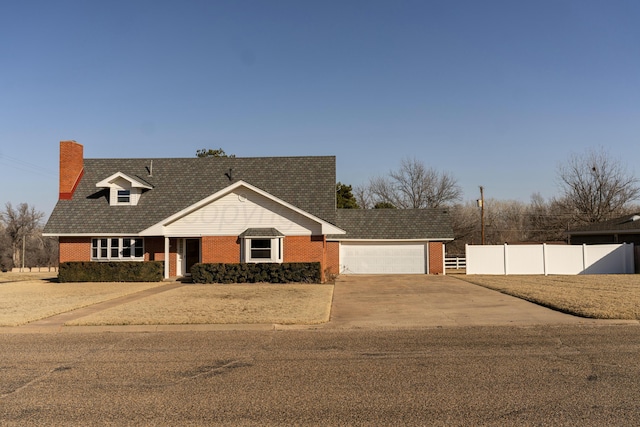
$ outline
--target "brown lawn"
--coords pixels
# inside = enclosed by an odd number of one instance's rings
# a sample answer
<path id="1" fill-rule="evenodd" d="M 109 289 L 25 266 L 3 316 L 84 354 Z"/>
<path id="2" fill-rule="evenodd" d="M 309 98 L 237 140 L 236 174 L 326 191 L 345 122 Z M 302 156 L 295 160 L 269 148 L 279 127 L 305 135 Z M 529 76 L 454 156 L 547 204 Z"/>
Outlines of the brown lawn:
<path id="1" fill-rule="evenodd" d="M 564 312 L 588 318 L 611 319 L 640 319 L 640 275 L 586 275 L 564 276 L 539 276 L 517 275 L 498 276 L 490 275 L 458 275 L 457 278 L 511 295 Z"/>
<path id="2" fill-rule="evenodd" d="M 329 321 L 333 289 L 333 285 L 281 284 L 255 284 L 251 285 L 188 285 L 108 309 L 67 323 L 67 325 L 125 325 L 172 324 L 317 324 Z"/>
<path id="3" fill-rule="evenodd" d="M 119 297 L 160 285 L 163 282 L 145 283 L 58 283 L 36 278 L 23 276 L 18 273 L 5 273 L 1 276 L 3 280 L 0 284 L 0 326 L 16 326 Z M 8 280 L 7 276 L 16 274 Z"/>
<path id="4" fill-rule="evenodd" d="M 318 324 L 329 320 L 334 285 L 306 285 L 290 284 L 284 285 L 256 284 L 252 285 L 187 285 L 102 311 L 68 323 L 75 325 L 192 324 L 276 323 L 285 324 Z M 0 275 L 0 326 L 16 326 L 113 299 L 165 284 L 161 282 L 149 283 L 58 283 L 50 281 L 56 274 L 32 273 L 5 273 Z"/>

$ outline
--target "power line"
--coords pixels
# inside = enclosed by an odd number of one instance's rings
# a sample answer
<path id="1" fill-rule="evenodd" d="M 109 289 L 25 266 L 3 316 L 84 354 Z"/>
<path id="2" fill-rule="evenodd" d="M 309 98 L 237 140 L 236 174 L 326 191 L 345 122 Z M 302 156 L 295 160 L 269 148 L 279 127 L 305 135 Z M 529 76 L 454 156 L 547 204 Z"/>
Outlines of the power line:
<path id="1" fill-rule="evenodd" d="M 56 173 L 39 165 L 7 155 L 0 151 L 0 164 L 2 164 L 12 168 L 27 172 L 46 177 L 54 177 L 58 175 Z"/>

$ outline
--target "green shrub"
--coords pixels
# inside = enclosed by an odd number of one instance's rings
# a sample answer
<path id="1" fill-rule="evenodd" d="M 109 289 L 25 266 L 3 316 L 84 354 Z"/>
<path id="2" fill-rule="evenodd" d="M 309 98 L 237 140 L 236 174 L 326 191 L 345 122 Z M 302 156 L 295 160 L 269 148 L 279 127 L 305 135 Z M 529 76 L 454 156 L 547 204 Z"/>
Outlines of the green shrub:
<path id="1" fill-rule="evenodd" d="M 66 262 L 60 264 L 58 278 L 59 282 L 154 282 L 163 280 L 163 262 L 157 261 L 142 262 L 126 261 L 121 262 Z"/>
<path id="2" fill-rule="evenodd" d="M 254 264 L 244 263 L 225 264 L 217 263 L 202 263 L 196 264 L 191 268 L 192 280 L 195 283 L 256 283 L 260 282 L 279 283 L 319 283 L 321 279 L 320 268 L 320 263 L 317 262 L 313 263 L 258 263 Z"/>

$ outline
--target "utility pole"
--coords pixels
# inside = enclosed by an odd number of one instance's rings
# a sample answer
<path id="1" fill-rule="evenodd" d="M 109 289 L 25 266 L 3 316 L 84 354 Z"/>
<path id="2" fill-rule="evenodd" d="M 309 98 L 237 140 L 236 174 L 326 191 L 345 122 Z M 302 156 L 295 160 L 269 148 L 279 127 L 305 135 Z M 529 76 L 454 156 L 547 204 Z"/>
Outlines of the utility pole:
<path id="1" fill-rule="evenodd" d="M 485 226 L 484 205 L 484 199 L 483 186 L 479 186 L 480 192 L 480 199 L 477 200 L 477 203 L 481 210 L 481 244 L 485 246 Z"/>

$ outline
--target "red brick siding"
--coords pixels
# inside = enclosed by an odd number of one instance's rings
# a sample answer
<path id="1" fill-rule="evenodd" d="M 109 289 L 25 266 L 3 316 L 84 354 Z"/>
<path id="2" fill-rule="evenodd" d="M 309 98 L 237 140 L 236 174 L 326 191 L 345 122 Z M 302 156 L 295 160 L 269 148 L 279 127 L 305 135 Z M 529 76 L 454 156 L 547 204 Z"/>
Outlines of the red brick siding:
<path id="1" fill-rule="evenodd" d="M 145 252 L 144 257 L 145 261 L 164 261 L 164 238 L 160 237 L 153 237 L 151 238 L 145 238 L 144 243 Z"/>
<path id="2" fill-rule="evenodd" d="M 59 237 L 59 263 L 77 261 L 91 261 L 91 238 L 87 237 L 80 237 L 76 238 L 70 237 Z"/>
<path id="3" fill-rule="evenodd" d="M 284 248 L 283 257 L 283 262 L 320 262 L 321 274 L 321 281 L 325 282 L 326 252 L 326 242 L 324 236 L 285 236 L 283 244 Z"/>
<path id="4" fill-rule="evenodd" d="M 319 262 L 323 263 L 324 259 L 324 240 L 323 236 L 286 236 L 283 243 L 284 249 L 283 258 L 283 262 Z"/>
<path id="5" fill-rule="evenodd" d="M 201 258 L 203 263 L 237 263 L 241 262 L 241 250 L 239 238 L 236 236 L 203 236 L 201 243 Z"/>
<path id="6" fill-rule="evenodd" d="M 428 274 L 444 274 L 443 242 L 429 242 L 428 246 L 429 258 L 429 269 Z"/>
<path id="7" fill-rule="evenodd" d="M 328 273 L 336 275 L 340 273 L 339 254 L 339 250 L 340 246 L 339 242 L 335 242 L 327 242 L 326 247 L 327 248 L 326 252 L 325 269 Z"/>
<path id="8" fill-rule="evenodd" d="M 177 276 L 177 239 L 173 238 L 174 239 L 169 239 L 169 277 L 173 277 Z"/>

